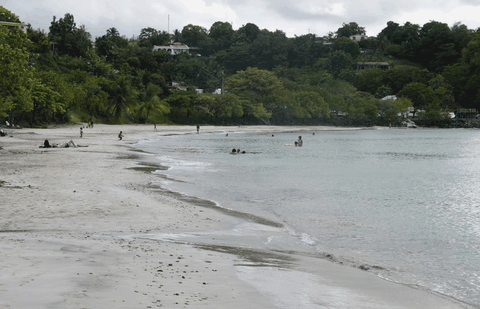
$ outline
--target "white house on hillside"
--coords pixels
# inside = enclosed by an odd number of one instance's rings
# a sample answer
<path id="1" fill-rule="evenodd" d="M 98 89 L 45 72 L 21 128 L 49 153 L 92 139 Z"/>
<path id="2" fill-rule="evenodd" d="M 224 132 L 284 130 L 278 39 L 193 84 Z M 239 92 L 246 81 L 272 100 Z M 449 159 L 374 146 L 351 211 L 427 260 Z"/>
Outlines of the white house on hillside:
<path id="1" fill-rule="evenodd" d="M 182 53 L 189 52 L 191 48 L 184 44 L 177 42 L 167 46 L 158 46 L 154 45 L 152 51 L 165 50 L 171 54 L 172 55 L 177 55 Z"/>
<path id="2" fill-rule="evenodd" d="M 367 39 L 367 36 L 362 34 L 357 34 L 353 35 L 349 37 L 352 41 L 356 42 L 360 42 L 361 41 Z"/>
<path id="3" fill-rule="evenodd" d="M 4 25 L 8 26 L 17 27 L 21 29 L 26 35 L 27 32 L 27 25 L 23 23 L 8 22 L 4 21 L 0 21 L 0 25 Z"/>

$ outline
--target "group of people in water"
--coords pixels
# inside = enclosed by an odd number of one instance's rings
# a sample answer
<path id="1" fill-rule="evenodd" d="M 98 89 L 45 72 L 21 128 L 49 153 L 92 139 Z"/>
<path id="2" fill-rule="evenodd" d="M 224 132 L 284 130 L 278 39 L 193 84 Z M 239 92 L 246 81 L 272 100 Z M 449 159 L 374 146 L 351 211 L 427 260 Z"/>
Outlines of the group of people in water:
<path id="1" fill-rule="evenodd" d="M 247 153 L 244 151 L 240 151 L 242 150 L 238 149 L 233 148 L 230 153 L 231 154 L 243 154 Z"/>
<path id="2" fill-rule="evenodd" d="M 289 146 L 302 147 L 303 145 L 303 141 L 302 136 L 298 136 L 298 138 L 294 143 L 294 144 L 289 143 L 285 144 L 285 146 Z M 246 152 L 247 151 L 242 151 L 239 149 L 233 148 L 230 152 L 230 154 L 236 155 L 237 154 L 245 154 Z M 228 136 L 228 133 L 225 135 Z M 273 137 L 274 137 L 273 133 L 272 136 Z M 312 134 L 315 135 L 315 133 Z"/>

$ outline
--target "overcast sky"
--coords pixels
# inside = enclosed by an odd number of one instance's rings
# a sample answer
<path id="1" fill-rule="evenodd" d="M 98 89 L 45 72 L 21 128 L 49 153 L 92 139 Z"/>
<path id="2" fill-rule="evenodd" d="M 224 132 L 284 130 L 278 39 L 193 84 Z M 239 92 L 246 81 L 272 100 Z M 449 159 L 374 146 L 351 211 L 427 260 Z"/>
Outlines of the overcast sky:
<path id="1" fill-rule="evenodd" d="M 281 30 L 289 37 L 298 36 L 310 33 L 322 36 L 331 31 L 335 32 L 343 23 L 356 22 L 366 29 L 368 36 L 375 36 L 385 27 L 388 21 L 393 21 L 402 25 L 407 21 L 421 25 L 433 20 L 445 23 L 451 26 L 456 22 L 461 22 L 471 29 L 480 28 L 480 0 L 329 0 L 175 0 L 171 1 L 163 0 L 0 0 L 0 4 L 18 16 L 23 22 L 30 23 L 34 29 L 40 28 L 47 32 L 53 17 L 62 18 L 67 13 L 73 14 L 77 26 L 84 25 L 94 38 L 105 34 L 107 29 L 114 27 L 123 35 L 130 37 L 139 35 L 142 28 L 150 27 L 163 31 L 181 30 L 186 24 L 200 25 L 208 30 L 215 21 L 230 22 L 235 30 L 248 23 L 254 23 L 261 29 L 266 29 L 270 31 Z"/>

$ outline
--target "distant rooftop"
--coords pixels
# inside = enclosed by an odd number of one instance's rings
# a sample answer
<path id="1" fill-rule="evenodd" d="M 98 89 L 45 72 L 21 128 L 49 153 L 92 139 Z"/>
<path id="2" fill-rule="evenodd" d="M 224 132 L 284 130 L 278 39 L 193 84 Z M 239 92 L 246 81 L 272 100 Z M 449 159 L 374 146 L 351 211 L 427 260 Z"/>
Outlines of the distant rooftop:
<path id="1" fill-rule="evenodd" d="M 21 29 L 25 34 L 27 30 L 26 24 L 22 23 L 8 22 L 4 21 L 0 21 L 0 24 L 3 25 L 17 27 Z"/>
<path id="2" fill-rule="evenodd" d="M 374 68 L 389 69 L 390 67 L 389 63 L 387 62 L 357 62 L 357 70 Z"/>
<path id="3" fill-rule="evenodd" d="M 152 51 L 165 50 L 171 54 L 172 55 L 176 55 L 182 53 L 189 52 L 190 49 L 193 49 L 188 46 L 184 44 L 177 42 L 172 43 L 172 44 L 164 46 L 160 46 L 154 45 Z"/>

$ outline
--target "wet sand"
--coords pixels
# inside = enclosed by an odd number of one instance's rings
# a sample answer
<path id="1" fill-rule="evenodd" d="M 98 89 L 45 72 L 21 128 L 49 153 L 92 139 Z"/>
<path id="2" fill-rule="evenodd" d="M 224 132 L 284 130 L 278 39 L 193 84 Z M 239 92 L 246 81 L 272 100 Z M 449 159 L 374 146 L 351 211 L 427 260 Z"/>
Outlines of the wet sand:
<path id="1" fill-rule="evenodd" d="M 7 129 L 8 137 L 0 137 L 0 159 L 0 308 L 290 308 L 470 308 L 465 305 L 432 293 L 385 281 L 366 271 L 338 265 L 327 260 L 290 252 L 265 252 L 260 247 L 250 248 L 217 240 L 214 235 L 227 234 L 240 226 L 267 233 L 284 233 L 282 225 L 228 210 L 220 211 L 215 206 L 197 201 L 193 198 L 175 195 L 156 186 L 156 175 L 150 172 L 163 168 L 149 159 L 149 154 L 136 151 L 132 146 L 138 140 L 160 135 L 197 133 L 194 126 L 158 126 L 155 132 L 152 125 L 99 125 L 84 129 L 83 139 L 79 137 L 79 125 L 45 129 Z M 200 132 L 269 131 L 288 131 L 283 127 L 202 127 Z M 46 138 L 53 144 L 71 140 L 86 147 L 70 148 L 38 148 Z M 120 131 L 125 135 L 121 142 L 117 136 Z M 256 238 L 259 245 L 263 241 L 261 236 Z M 331 129 L 317 126 L 316 130 Z"/>

